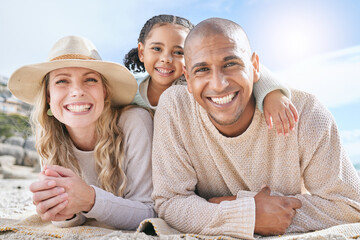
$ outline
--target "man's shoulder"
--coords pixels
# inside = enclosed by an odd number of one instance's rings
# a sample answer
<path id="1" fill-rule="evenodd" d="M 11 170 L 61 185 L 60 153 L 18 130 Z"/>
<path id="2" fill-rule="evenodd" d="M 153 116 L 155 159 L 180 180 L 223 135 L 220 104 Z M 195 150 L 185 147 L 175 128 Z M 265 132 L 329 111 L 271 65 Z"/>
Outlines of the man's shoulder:
<path id="1" fill-rule="evenodd" d="M 297 89 L 291 89 L 291 99 L 298 111 L 307 111 L 307 109 L 318 106 L 319 105 L 320 106 L 321 104 L 315 95 L 311 94 L 312 93 L 307 92 Z"/>
<path id="2" fill-rule="evenodd" d="M 165 90 L 160 97 L 157 111 L 163 105 L 169 106 L 170 105 L 173 107 L 177 107 L 181 108 L 185 106 L 185 107 L 194 102 L 194 100 L 192 96 L 188 91 L 186 85 L 174 85 Z"/>

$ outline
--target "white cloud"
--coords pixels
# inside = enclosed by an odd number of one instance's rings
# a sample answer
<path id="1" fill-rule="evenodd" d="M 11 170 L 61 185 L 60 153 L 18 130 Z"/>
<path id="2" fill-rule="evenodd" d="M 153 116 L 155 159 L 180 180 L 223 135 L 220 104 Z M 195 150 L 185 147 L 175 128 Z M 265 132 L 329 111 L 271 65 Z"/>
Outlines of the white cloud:
<path id="1" fill-rule="evenodd" d="M 278 76 L 285 82 L 291 86 L 314 94 L 328 107 L 336 107 L 359 100 L 360 96 L 359 92 L 360 88 L 360 46 L 356 46 L 354 47 L 314 57 L 285 70 L 277 72 Z"/>

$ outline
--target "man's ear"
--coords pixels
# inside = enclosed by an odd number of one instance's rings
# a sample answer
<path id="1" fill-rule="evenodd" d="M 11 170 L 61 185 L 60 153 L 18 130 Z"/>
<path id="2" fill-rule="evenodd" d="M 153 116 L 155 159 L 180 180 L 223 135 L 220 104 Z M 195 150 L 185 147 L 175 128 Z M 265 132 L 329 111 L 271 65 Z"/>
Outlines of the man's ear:
<path id="1" fill-rule="evenodd" d="M 138 44 L 138 56 L 140 61 L 143 62 L 144 62 L 144 44 L 140 42 Z"/>
<path id="2" fill-rule="evenodd" d="M 183 66 L 183 73 L 186 79 L 187 84 L 187 88 L 190 93 L 192 93 L 192 89 L 191 87 L 189 75 L 186 69 L 186 66 Z"/>
<path id="3" fill-rule="evenodd" d="M 260 70 L 259 57 L 256 52 L 254 52 L 251 58 L 251 60 L 253 67 L 253 81 L 254 83 L 258 81 L 260 78 Z"/>

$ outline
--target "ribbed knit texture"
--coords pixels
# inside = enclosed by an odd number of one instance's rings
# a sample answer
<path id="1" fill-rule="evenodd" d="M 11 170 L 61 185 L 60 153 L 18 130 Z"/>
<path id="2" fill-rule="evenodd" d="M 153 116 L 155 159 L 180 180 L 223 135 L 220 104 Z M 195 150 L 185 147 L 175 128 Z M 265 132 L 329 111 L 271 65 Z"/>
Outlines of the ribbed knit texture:
<path id="1" fill-rule="evenodd" d="M 155 118 L 153 152 L 153 174 L 154 190 L 152 196 L 155 201 L 155 210 L 170 226 L 182 232 L 209 235 L 224 235 L 241 238 L 253 238 L 255 209 L 253 197 L 266 183 L 276 195 L 294 196 L 302 201 L 302 208 L 298 209 L 292 224 L 287 232 L 304 232 L 327 228 L 335 225 L 360 221 L 360 181 L 354 168 L 341 145 L 338 131 L 332 116 L 312 95 L 292 89 L 292 100 L 299 113 L 299 122 L 289 136 L 278 136 L 275 129 L 268 130 L 263 114 L 259 110 L 255 110 L 253 119 L 247 130 L 239 136 L 231 138 L 223 136 L 213 125 L 206 112 L 194 99 L 184 86 L 173 86 L 162 94 Z M 237 200 L 218 205 L 207 202 L 210 197 L 238 195 Z M 304 192 L 303 184 L 309 193 Z"/>

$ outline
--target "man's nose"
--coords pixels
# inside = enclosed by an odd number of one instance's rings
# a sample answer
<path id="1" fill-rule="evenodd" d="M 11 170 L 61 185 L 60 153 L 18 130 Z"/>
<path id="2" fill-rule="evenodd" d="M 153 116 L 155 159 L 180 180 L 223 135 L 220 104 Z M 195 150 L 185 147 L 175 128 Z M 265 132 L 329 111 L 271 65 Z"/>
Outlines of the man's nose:
<path id="1" fill-rule="evenodd" d="M 221 92 L 229 86 L 229 83 L 225 75 L 220 71 L 213 71 L 213 73 L 212 73 L 209 85 L 210 85 L 211 89 L 217 92 Z"/>

